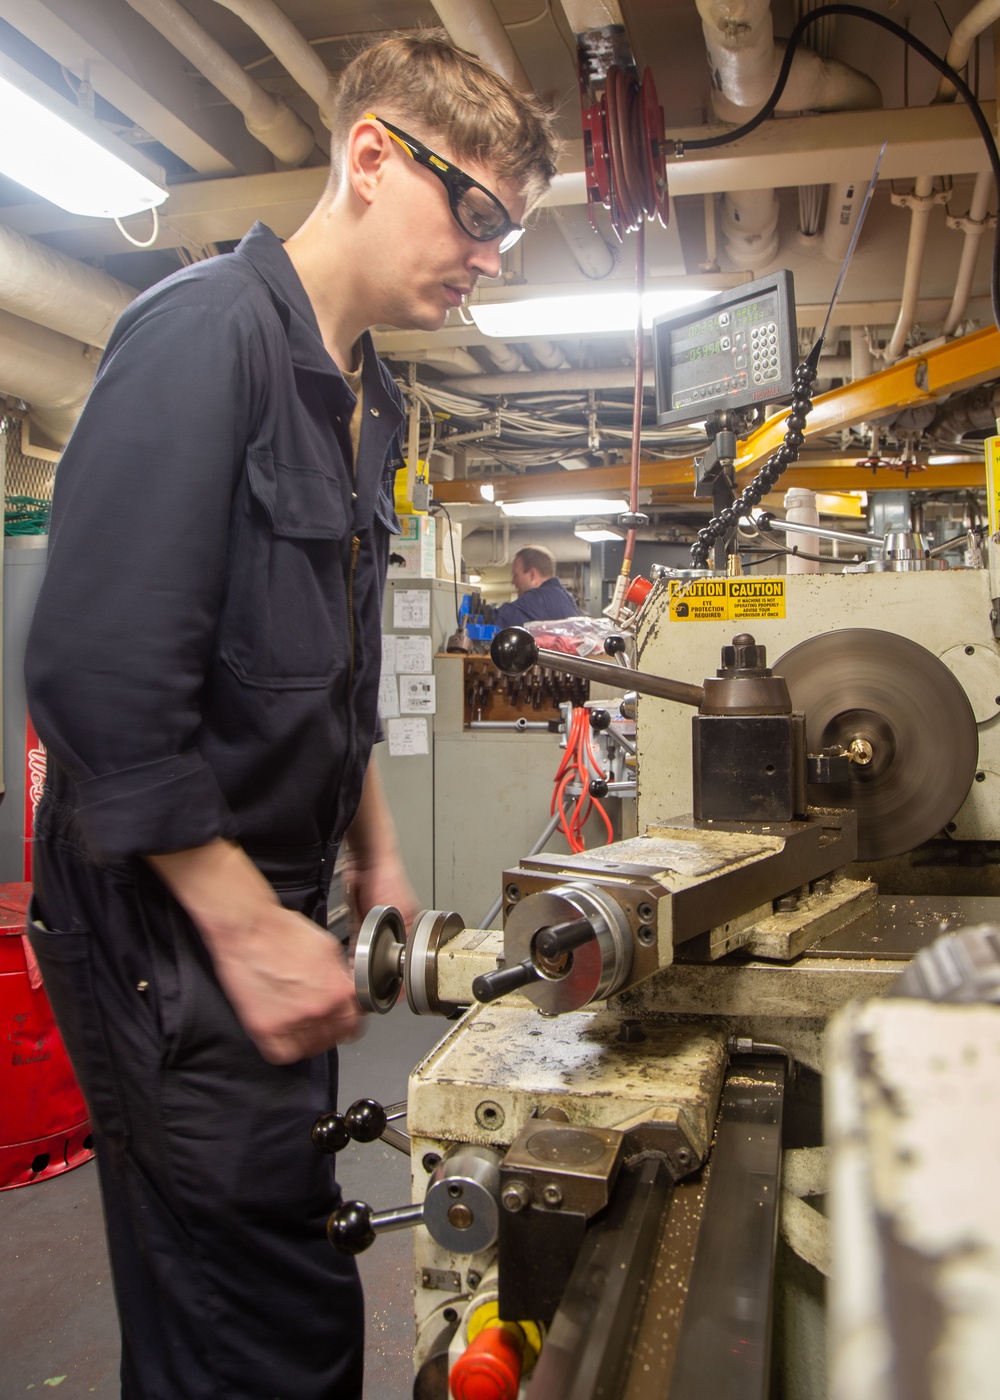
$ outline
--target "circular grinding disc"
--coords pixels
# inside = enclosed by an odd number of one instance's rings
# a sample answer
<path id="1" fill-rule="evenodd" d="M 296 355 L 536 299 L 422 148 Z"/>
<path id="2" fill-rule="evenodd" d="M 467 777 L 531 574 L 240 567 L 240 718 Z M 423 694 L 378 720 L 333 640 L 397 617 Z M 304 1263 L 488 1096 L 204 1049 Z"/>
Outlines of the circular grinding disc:
<path id="1" fill-rule="evenodd" d="M 864 753 L 870 745 L 871 759 L 866 765 L 851 764 L 851 781 L 846 784 L 814 784 L 808 788 L 812 806 L 850 806 L 858 812 L 858 860 L 875 860 L 902 854 L 934 836 L 954 817 L 969 791 L 978 762 L 978 736 L 974 714 L 965 692 L 950 670 L 929 651 L 905 637 L 878 630 L 846 629 L 816 636 L 790 649 L 772 668 L 788 682 L 794 710 L 805 713 L 808 753 L 816 753 L 828 746 L 848 747 L 857 738 Z"/>

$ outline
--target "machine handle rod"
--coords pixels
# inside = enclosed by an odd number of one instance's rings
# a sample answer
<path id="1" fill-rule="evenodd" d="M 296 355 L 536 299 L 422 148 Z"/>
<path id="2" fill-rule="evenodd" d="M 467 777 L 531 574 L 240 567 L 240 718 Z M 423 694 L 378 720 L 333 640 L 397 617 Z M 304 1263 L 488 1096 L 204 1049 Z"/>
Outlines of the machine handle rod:
<path id="1" fill-rule="evenodd" d="M 794 522 L 774 517 L 769 513 L 762 513 L 754 519 L 753 523 L 766 530 L 778 530 L 788 533 L 800 533 L 834 541 L 865 545 L 869 548 L 884 549 L 884 538 L 831 530 L 825 527 L 801 522 Z"/>
<path id="2" fill-rule="evenodd" d="M 653 696 L 700 708 L 704 698 L 704 687 L 659 676 L 609 662 L 569 655 L 545 648 L 537 648 L 537 664 L 616 687 L 626 685 L 631 689 Z"/>
<path id="3" fill-rule="evenodd" d="M 571 951 L 596 936 L 589 918 L 580 918 L 561 924 L 541 928 L 535 936 L 534 943 L 539 954 L 546 958 L 554 958 L 565 952 Z"/>
<path id="4" fill-rule="evenodd" d="M 529 958 L 514 966 L 479 975 L 473 980 L 472 987 L 473 996 L 481 1003 L 488 1003 L 533 981 L 541 980 L 541 975 Z"/>
<path id="5" fill-rule="evenodd" d="M 371 1213 L 370 1222 L 372 1231 L 376 1234 L 409 1227 L 421 1223 L 423 1216 L 423 1203 L 415 1203 Z"/>

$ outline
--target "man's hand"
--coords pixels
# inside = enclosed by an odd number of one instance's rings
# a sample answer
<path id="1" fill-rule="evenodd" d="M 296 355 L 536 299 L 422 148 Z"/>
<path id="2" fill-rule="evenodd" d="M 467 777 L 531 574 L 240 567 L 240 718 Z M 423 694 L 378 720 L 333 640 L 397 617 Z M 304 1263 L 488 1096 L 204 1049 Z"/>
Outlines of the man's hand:
<path id="1" fill-rule="evenodd" d="M 273 889 L 240 848 L 220 840 L 196 849 L 147 857 L 150 863 L 191 918 L 210 952 L 219 981 L 245 1031 L 254 1041 L 263 1057 L 274 1064 L 291 1064 L 359 1036 L 362 1021 L 351 978 L 338 942 L 306 917 L 282 908 Z"/>
<path id="2" fill-rule="evenodd" d="M 275 1064 L 290 1064 L 356 1038 L 361 1034 L 362 1014 L 354 993 L 354 985 L 338 941 L 305 917 L 276 905 L 268 918 L 261 918 L 247 938 L 210 947 L 218 978 L 241 1023 L 266 1060 Z"/>

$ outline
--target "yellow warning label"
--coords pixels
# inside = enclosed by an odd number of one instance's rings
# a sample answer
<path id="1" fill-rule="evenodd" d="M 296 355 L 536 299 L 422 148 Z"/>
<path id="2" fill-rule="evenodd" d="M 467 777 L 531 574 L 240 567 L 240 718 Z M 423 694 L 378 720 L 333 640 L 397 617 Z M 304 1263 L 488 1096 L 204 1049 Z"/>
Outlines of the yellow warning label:
<path id="1" fill-rule="evenodd" d="M 990 534 L 996 534 L 1000 528 L 1000 437 L 993 436 L 985 439 L 985 461 L 988 515 Z"/>
<path id="2" fill-rule="evenodd" d="M 725 620 L 729 618 L 729 598 L 726 579 L 670 580 L 669 615 L 671 620 Z"/>
<path id="3" fill-rule="evenodd" d="M 738 578 L 728 580 L 730 607 L 729 618 L 733 620 L 752 619 L 780 619 L 785 617 L 785 579 Z"/>
<path id="4" fill-rule="evenodd" d="M 784 579 L 742 577 L 733 579 L 671 580 L 669 586 L 669 618 L 676 621 L 780 619 L 785 617 L 786 584 Z"/>

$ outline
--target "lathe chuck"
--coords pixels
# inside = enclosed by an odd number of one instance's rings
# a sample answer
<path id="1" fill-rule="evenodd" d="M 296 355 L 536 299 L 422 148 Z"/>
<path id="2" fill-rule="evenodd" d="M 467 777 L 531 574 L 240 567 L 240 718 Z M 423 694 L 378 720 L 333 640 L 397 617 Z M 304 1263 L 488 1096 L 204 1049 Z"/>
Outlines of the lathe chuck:
<path id="1" fill-rule="evenodd" d="M 771 668 L 787 680 L 795 711 L 805 712 L 809 753 L 840 746 L 853 752 L 848 784 L 810 784 L 808 801 L 815 806 L 850 806 L 858 812 L 858 860 L 875 860 L 906 853 L 943 830 L 964 802 L 976 772 L 979 748 L 975 716 L 964 690 L 950 670 L 937 657 L 910 639 L 880 630 L 855 628 L 826 633 L 806 640 L 785 653 Z"/>

